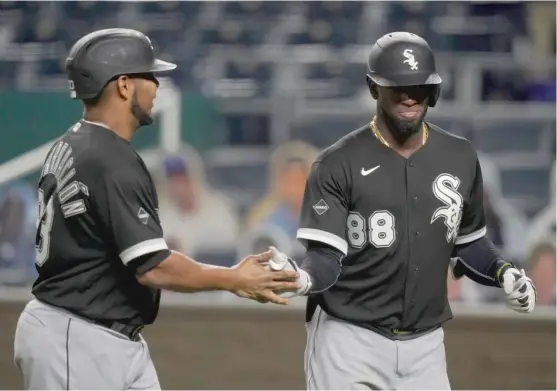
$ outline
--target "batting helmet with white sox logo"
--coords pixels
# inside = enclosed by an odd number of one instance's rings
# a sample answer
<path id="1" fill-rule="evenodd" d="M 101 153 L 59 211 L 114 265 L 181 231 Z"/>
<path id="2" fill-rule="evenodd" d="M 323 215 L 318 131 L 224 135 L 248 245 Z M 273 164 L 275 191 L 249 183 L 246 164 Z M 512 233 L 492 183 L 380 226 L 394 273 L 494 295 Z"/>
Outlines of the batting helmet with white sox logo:
<path id="1" fill-rule="evenodd" d="M 428 103 L 432 108 L 436 105 L 440 92 L 441 77 L 437 73 L 434 54 L 428 43 L 421 37 L 415 34 L 407 32 L 391 32 L 378 39 L 372 48 L 368 59 L 366 79 L 369 86 L 373 84 L 385 87 L 397 87 L 419 85 L 432 85 L 432 91 Z"/>
<path id="2" fill-rule="evenodd" d="M 144 34 L 136 30 L 120 28 L 98 30 L 88 34 L 77 41 L 70 50 L 65 65 L 69 80 L 70 96 L 74 99 L 90 99 L 99 95 L 109 81 L 122 75 L 127 75 L 151 73 L 155 74 L 175 69 L 177 65 L 155 58 L 153 47 L 149 38 Z"/>

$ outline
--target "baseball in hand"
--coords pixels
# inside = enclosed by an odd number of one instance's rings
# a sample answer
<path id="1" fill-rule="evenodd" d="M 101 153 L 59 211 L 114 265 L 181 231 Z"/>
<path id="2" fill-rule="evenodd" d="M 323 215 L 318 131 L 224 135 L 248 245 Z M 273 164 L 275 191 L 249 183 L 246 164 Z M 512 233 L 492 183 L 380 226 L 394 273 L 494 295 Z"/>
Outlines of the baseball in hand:
<path id="1" fill-rule="evenodd" d="M 274 271 L 278 271 L 282 270 L 287 266 L 288 262 L 287 257 L 282 253 L 278 251 L 275 247 L 271 246 L 270 249 L 272 253 L 272 257 L 268 262 L 266 266 L 269 269 Z"/>

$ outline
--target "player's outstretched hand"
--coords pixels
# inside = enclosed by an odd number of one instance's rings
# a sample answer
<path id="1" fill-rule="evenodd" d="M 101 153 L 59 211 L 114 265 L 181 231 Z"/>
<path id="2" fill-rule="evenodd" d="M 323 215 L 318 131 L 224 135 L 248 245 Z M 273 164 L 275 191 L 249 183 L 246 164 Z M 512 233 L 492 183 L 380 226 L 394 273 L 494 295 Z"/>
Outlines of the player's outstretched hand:
<path id="1" fill-rule="evenodd" d="M 299 289 L 299 284 L 296 282 L 298 278 L 298 272 L 290 270 L 274 271 L 267 270 L 264 266 L 272 257 L 271 250 L 257 255 L 251 255 L 243 259 L 239 264 L 234 267 L 237 273 L 237 281 L 232 291 L 238 296 L 255 300 L 262 303 L 271 302 L 278 304 L 288 304 L 288 299 L 280 297 L 272 291 L 291 290 Z"/>

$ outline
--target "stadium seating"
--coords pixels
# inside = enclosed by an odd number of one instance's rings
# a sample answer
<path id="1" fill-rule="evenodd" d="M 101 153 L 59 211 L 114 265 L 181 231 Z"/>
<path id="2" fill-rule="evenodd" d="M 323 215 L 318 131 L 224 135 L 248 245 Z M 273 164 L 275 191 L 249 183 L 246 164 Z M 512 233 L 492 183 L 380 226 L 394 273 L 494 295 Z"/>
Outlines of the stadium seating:
<path id="1" fill-rule="evenodd" d="M 509 203 L 530 218 L 549 203 L 548 177 L 555 154 L 555 116 L 529 115 L 516 119 L 522 104 L 544 105 L 555 101 L 555 55 L 547 70 L 534 74 L 521 49 L 527 37 L 526 2 L 489 3 L 479 2 L 374 2 L 330 1 L 300 2 L 252 1 L 200 2 L 196 1 L 140 2 L 95 1 L 19 2 L 1 1 L 0 6 L 0 89 L 5 90 L 40 91 L 66 91 L 67 83 L 63 71 L 63 61 L 68 50 L 78 37 L 100 28 L 117 27 L 137 28 L 148 34 L 161 57 L 178 64 L 178 69 L 169 75 L 180 90 L 200 93 L 213 100 L 219 109 L 220 125 L 212 129 L 220 143 L 211 147 L 268 149 L 278 142 L 294 139 L 306 141 L 320 148 L 327 146 L 347 132 L 368 122 L 372 105 L 364 82 L 366 53 L 373 41 L 386 31 L 407 30 L 422 34 L 439 54 L 438 63 L 443 80 L 441 103 L 428 117 L 431 121 L 455 134 L 469 138 L 480 151 L 489 155 L 499 171 L 502 192 Z M 250 164 L 216 161 L 206 156 L 208 178 L 212 185 L 232 195 L 242 212 L 266 189 L 268 180 L 266 163 L 258 160 Z M 496 109 L 469 106 L 472 100 L 476 104 L 499 104 Z"/>

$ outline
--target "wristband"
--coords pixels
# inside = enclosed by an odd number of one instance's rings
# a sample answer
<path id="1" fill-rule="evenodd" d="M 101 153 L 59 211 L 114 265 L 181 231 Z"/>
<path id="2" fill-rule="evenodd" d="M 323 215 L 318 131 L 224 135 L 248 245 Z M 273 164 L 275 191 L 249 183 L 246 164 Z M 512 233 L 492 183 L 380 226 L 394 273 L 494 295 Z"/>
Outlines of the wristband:
<path id="1" fill-rule="evenodd" d="M 513 267 L 513 265 L 507 262 L 503 262 L 498 268 L 496 272 L 496 279 L 500 286 L 502 285 L 502 277 L 505 271 L 508 269 Z"/>
<path id="2" fill-rule="evenodd" d="M 300 289 L 299 294 L 301 296 L 307 295 L 311 290 L 312 286 L 312 281 L 310 276 L 308 272 L 302 269 L 298 269 L 299 277 L 300 275 L 299 280 L 302 284 L 303 285 Z"/>

